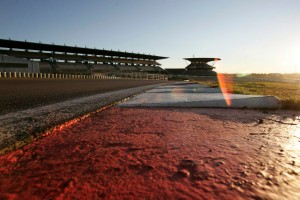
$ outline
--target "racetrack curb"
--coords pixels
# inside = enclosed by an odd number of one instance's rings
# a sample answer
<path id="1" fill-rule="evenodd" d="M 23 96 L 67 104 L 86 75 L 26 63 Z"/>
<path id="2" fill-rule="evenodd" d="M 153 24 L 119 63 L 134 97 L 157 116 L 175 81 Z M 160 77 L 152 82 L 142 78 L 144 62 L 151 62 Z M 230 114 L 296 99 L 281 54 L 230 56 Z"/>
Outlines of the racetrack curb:
<path id="1" fill-rule="evenodd" d="M 79 120 L 94 112 L 101 111 L 105 107 L 116 104 L 115 103 L 142 92 L 164 84 L 157 84 L 155 85 L 151 85 L 127 89 L 84 97 L 48 105 L 11 113 L 0 116 L 0 155 L 1 155 L 30 143 L 37 139 L 49 134 L 53 130 L 73 120 Z"/>

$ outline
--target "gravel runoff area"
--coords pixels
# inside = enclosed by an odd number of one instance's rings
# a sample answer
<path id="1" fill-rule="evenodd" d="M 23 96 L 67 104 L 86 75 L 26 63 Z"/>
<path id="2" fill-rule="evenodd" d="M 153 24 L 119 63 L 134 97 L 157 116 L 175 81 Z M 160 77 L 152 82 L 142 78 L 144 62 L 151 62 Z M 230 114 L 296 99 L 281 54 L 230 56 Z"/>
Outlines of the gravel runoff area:
<path id="1" fill-rule="evenodd" d="M 41 137 L 50 130 L 66 122 L 79 117 L 83 118 L 91 113 L 101 109 L 106 106 L 114 103 L 146 90 L 151 89 L 159 85 L 152 81 L 117 81 L 116 83 L 113 81 L 71 81 L 64 81 L 44 81 L 32 81 L 28 82 L 24 81 L 26 90 L 22 92 L 21 88 L 16 88 L 16 94 L 14 93 L 10 92 L 7 98 L 18 98 L 21 104 L 25 104 L 31 101 L 35 102 L 39 102 L 44 98 L 48 98 L 52 101 L 58 101 L 67 98 L 66 93 L 73 97 L 77 95 L 86 95 L 90 93 L 120 89 L 128 87 L 134 87 L 132 88 L 98 94 L 90 96 L 77 98 L 74 99 L 48 105 L 36 107 L 0 115 L 0 155 L 25 145 Z M 36 85 L 31 88 L 29 83 L 41 84 L 45 83 L 43 91 L 37 89 L 43 86 Z M 62 95 L 63 97 L 55 99 L 56 95 Z M 85 93 L 85 87 L 80 84 L 81 83 L 86 85 L 87 90 Z M 145 86 L 136 87 L 139 85 L 147 85 Z M 97 84 L 104 84 L 98 87 Z M 81 88 L 76 88 L 79 84 Z M 56 94 L 51 94 L 51 90 Z M 92 88 L 94 87 L 98 88 L 98 90 Z M 20 96 L 16 95 L 20 92 Z"/>
<path id="2" fill-rule="evenodd" d="M 21 79 L 7 78 L 5 79 L 0 79 L 0 115 L 15 111 L 17 111 L 38 106 L 55 103 L 66 100 L 70 100 L 79 97 L 87 96 L 101 93 L 136 87 L 166 82 L 168 81 L 146 80 L 102 80 L 80 79 L 75 80 L 73 79 Z"/>

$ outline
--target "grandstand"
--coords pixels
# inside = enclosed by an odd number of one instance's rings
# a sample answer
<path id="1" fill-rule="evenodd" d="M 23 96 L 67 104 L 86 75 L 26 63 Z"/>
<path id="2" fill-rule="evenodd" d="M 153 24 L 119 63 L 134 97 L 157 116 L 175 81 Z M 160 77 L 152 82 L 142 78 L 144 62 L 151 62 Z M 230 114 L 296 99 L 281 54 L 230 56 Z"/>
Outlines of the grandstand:
<path id="1" fill-rule="evenodd" d="M 216 72 L 212 70 L 215 68 L 213 65 L 209 65 L 208 62 L 215 62 L 221 60 L 220 58 L 183 58 L 191 62 L 186 68 L 185 74 L 197 76 L 216 76 Z"/>
<path id="2" fill-rule="evenodd" d="M 0 72 L 11 72 L 30 73 L 38 73 L 39 71 L 39 67 L 38 63 L 33 61 L 21 58 L 17 58 L 12 56 L 5 56 L 0 54 L 0 63 L 1 61 L 0 68 Z"/>
<path id="3" fill-rule="evenodd" d="M 221 60 L 220 58 L 183 58 L 186 60 L 190 61 L 191 63 L 185 68 L 170 69 L 166 69 L 169 75 L 169 77 L 177 77 L 184 76 L 182 77 L 191 76 L 216 76 L 217 73 L 212 69 L 216 68 L 212 65 L 209 65 L 208 62 L 215 62 Z"/>
<path id="4" fill-rule="evenodd" d="M 157 60 L 168 58 L 159 56 L 125 52 L 78 47 L 75 47 L 63 45 L 47 44 L 22 41 L 8 40 L 0 39 L 0 55 L 2 59 L 0 61 L 0 72 L 32 72 L 39 73 L 62 74 L 72 74 L 95 75 L 102 75 L 121 76 L 122 74 L 135 73 L 141 73 L 162 74 L 166 73 L 164 69 L 163 70 Z"/>

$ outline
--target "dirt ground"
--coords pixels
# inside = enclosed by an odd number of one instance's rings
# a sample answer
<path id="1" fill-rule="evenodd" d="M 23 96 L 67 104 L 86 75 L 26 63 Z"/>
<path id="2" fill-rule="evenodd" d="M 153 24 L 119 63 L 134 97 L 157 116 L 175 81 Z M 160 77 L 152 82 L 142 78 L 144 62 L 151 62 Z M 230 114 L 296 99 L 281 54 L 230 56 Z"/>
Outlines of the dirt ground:
<path id="1" fill-rule="evenodd" d="M 0 114 L 5 114 L 11 112 L 43 105 L 45 105 L 75 98 L 80 97 L 107 92 L 136 87 L 160 83 L 167 81 L 144 80 L 115 80 L 83 79 L 13 79 L 0 79 Z"/>
<path id="2" fill-rule="evenodd" d="M 13 152 L 0 157 L 0 199 L 132 199 L 286 199 L 298 199 L 300 195 L 300 137 L 299 112 L 283 111 L 266 111 L 219 109 L 199 109 L 195 108 L 185 109 L 170 109 L 123 108 L 113 107 L 75 123 L 69 122 L 44 138 Z"/>

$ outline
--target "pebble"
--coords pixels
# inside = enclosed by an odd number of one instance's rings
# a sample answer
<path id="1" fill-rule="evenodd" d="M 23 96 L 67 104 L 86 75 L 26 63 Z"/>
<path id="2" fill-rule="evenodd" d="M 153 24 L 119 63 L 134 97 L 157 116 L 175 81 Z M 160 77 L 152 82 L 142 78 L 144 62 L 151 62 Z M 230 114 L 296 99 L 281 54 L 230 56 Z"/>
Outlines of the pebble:
<path id="1" fill-rule="evenodd" d="M 260 124 L 264 123 L 264 120 L 262 119 L 258 119 L 257 123 L 258 122 Z"/>
<path id="2" fill-rule="evenodd" d="M 222 161 L 218 161 L 214 163 L 214 166 L 220 166 L 224 164 L 224 162 Z"/>
<path id="3" fill-rule="evenodd" d="M 186 178 L 190 176 L 190 172 L 189 171 L 185 169 L 180 169 L 182 170 L 178 170 L 177 173 L 178 175 L 182 177 L 186 177 Z"/>

